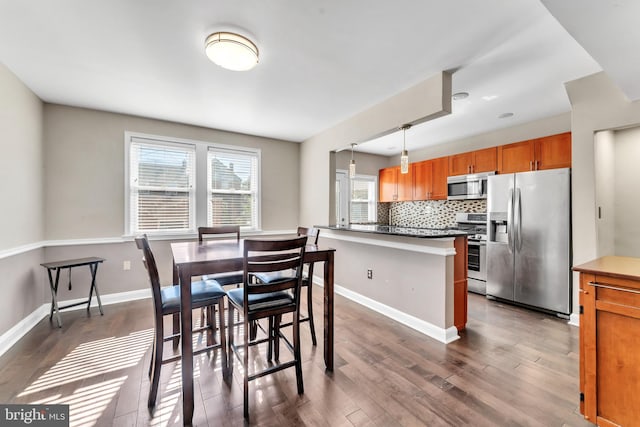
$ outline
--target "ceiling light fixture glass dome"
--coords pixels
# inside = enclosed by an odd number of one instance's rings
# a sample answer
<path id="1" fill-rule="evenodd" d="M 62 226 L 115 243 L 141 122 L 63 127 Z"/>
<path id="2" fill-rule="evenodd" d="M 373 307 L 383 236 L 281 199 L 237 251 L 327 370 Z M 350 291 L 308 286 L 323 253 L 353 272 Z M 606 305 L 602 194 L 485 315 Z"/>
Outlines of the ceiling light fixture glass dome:
<path id="1" fill-rule="evenodd" d="M 216 64 L 224 68 L 235 71 L 244 71 L 249 70 L 257 65 L 259 58 L 259 52 L 257 46 L 248 39 L 238 34 L 229 32 L 216 32 L 207 37 L 205 43 L 205 51 L 210 60 Z"/>

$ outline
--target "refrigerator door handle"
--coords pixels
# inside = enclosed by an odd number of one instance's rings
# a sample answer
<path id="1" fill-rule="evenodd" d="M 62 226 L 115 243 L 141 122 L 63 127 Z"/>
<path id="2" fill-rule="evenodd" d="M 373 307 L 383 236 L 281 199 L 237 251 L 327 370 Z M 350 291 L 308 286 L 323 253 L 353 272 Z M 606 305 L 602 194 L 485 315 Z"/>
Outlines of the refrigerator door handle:
<path id="1" fill-rule="evenodd" d="M 522 235 L 521 206 L 521 195 L 520 190 L 518 187 L 515 191 L 515 206 L 513 216 L 514 214 L 514 225 L 515 229 L 514 236 L 514 251 L 520 251 L 522 247 Z"/>
<path id="2" fill-rule="evenodd" d="M 514 194 L 513 193 L 513 189 L 509 189 L 509 195 L 507 209 L 507 240 L 509 253 L 513 253 L 513 198 Z"/>

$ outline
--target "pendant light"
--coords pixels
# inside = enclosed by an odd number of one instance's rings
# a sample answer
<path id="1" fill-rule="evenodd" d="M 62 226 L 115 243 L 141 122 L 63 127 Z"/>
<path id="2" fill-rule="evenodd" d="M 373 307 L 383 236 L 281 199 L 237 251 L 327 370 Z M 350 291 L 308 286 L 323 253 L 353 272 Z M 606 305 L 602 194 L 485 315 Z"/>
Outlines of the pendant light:
<path id="1" fill-rule="evenodd" d="M 353 156 L 354 154 L 354 147 L 358 144 L 352 143 L 351 146 L 351 159 L 349 167 L 349 176 L 350 178 L 354 178 L 356 174 L 356 164 Z"/>
<path id="2" fill-rule="evenodd" d="M 401 174 L 407 174 L 409 170 L 409 162 L 408 153 L 406 149 L 406 130 L 411 128 L 411 124 L 405 124 L 400 127 L 403 131 L 403 147 L 400 160 Z"/>

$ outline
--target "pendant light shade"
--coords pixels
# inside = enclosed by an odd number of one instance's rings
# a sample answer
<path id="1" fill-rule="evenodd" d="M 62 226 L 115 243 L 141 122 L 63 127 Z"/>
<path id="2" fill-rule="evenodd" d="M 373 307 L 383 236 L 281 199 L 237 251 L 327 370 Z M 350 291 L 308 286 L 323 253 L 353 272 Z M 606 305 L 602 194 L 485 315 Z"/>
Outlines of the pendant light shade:
<path id="1" fill-rule="evenodd" d="M 351 158 L 349 166 L 349 176 L 350 178 L 354 178 L 356 174 L 356 165 L 355 161 L 353 157 L 355 143 L 351 143 Z"/>
<path id="2" fill-rule="evenodd" d="M 259 54 L 257 46 L 248 39 L 238 34 L 227 32 L 218 32 L 210 35 L 206 38 L 205 45 L 205 51 L 210 60 L 216 64 L 224 68 L 235 71 L 246 71 L 256 66 L 258 62 Z"/>
<path id="3" fill-rule="evenodd" d="M 406 124 L 400 127 L 403 131 L 403 148 L 401 153 L 400 164 L 400 168 L 401 174 L 407 174 L 409 171 L 409 163 L 408 152 L 406 149 L 406 130 L 412 127 L 410 124 Z"/>

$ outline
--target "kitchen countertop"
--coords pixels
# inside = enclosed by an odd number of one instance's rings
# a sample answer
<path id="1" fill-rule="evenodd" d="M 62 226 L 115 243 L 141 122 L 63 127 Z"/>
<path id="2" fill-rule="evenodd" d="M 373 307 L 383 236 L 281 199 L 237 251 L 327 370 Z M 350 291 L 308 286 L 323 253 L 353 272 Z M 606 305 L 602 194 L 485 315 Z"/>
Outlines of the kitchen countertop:
<path id="1" fill-rule="evenodd" d="M 573 267 L 573 270 L 578 272 L 598 275 L 600 274 L 625 279 L 636 280 L 640 280 L 640 258 L 616 256 L 605 256 L 583 264 Z"/>
<path id="2" fill-rule="evenodd" d="M 317 228 L 321 228 L 340 231 L 361 232 L 365 233 L 380 234 L 402 236 L 422 238 L 436 238 L 451 237 L 468 236 L 467 232 L 449 228 L 443 229 L 404 227 L 373 224 L 351 224 L 347 226 L 336 225 L 322 226 L 314 226 Z"/>

